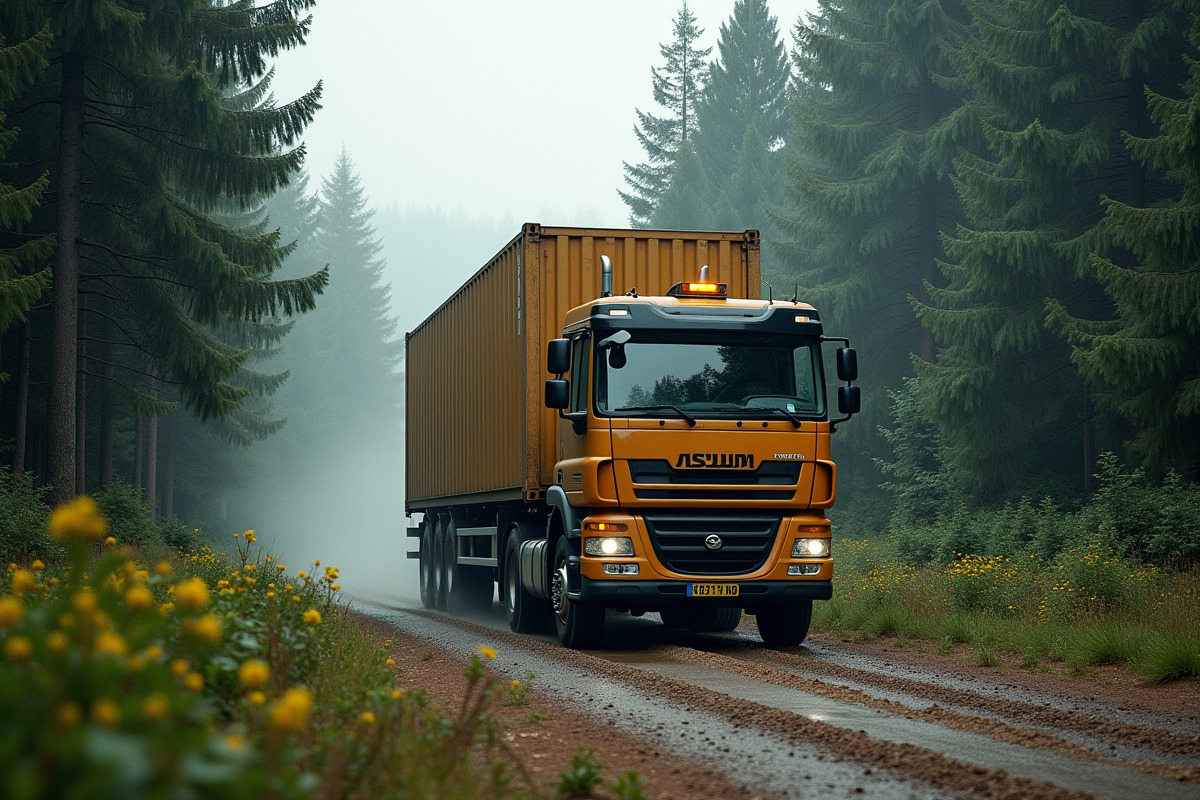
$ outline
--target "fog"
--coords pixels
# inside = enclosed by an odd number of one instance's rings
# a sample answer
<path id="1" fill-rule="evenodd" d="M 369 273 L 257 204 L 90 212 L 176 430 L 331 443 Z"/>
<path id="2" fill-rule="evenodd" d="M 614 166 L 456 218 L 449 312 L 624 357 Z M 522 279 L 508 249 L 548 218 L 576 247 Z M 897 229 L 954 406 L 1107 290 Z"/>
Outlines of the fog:
<path id="1" fill-rule="evenodd" d="M 551 225 L 627 227 L 627 210 L 616 191 L 624 187 L 622 163 L 645 160 L 633 130 L 637 109 L 662 114 L 652 100 L 650 67 L 663 64 L 658 45 L 671 41 L 673 20 L 682 4 L 673 0 L 606 0 L 602 3 L 529 0 L 417 3 L 388 0 L 325 0 L 316 7 L 308 46 L 280 58 L 273 86 L 277 101 L 286 102 L 322 80 L 324 106 L 304 135 L 310 188 L 317 188 L 343 147 L 352 159 L 370 202 L 399 335 L 414 328 L 530 220 Z M 254 528 L 260 541 L 295 572 L 318 560 L 341 568 L 341 586 L 352 601 L 417 603 L 416 561 L 404 556 L 415 541 L 405 537 L 402 420 L 362 419 L 355 426 L 372 434 L 339 447 L 312 447 L 293 463 L 259 463 L 254 479 L 229 499 L 226 522 L 235 530 Z M 705 33 L 703 47 L 714 45 L 734 0 L 691 0 L 688 4 Z M 769 5 L 788 48 L 796 19 L 817 7 L 815 0 L 772 0 Z"/>

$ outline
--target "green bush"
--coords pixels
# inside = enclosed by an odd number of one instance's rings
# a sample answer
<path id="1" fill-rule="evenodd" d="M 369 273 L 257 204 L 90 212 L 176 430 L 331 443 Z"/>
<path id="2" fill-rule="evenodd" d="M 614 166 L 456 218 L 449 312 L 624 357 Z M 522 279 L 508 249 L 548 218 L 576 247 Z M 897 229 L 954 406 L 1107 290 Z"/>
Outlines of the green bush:
<path id="1" fill-rule="evenodd" d="M 61 550 L 48 534 L 46 521 L 49 510 L 44 500 L 46 489 L 34 486 L 32 478 L 29 474 L 14 475 L 6 468 L 0 467 L 0 562 L 27 564 L 38 558 L 48 562 L 59 559 Z"/>
<path id="2" fill-rule="evenodd" d="M 164 544 L 181 552 L 188 552 L 201 546 L 202 542 L 199 530 L 173 517 L 165 517 L 157 521 L 157 529 L 156 538 Z"/>
<path id="3" fill-rule="evenodd" d="M 141 490 L 129 485 L 119 478 L 114 478 L 113 483 L 93 495 L 101 512 L 108 519 L 110 535 L 114 537 L 122 544 L 138 546 L 162 542 L 158 527 L 142 497 Z"/>

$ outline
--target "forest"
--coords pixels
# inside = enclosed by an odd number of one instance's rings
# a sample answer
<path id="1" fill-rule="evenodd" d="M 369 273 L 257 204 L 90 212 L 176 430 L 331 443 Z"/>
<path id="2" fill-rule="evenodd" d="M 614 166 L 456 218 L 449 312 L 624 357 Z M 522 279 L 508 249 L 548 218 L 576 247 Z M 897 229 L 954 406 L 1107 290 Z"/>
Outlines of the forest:
<path id="1" fill-rule="evenodd" d="M 942 525 L 978 512 L 1051 502 L 1060 514 L 1075 514 L 1120 484 L 1150 507 L 1193 508 L 1200 457 L 1200 111 L 1200 16 L 1186 0 L 1065 4 L 1040 0 L 843 0 L 781 25 L 765 0 L 734 0 L 711 48 L 698 18 L 682 3 L 650 72 L 655 108 L 630 110 L 643 158 L 626 163 L 620 194 L 634 227 L 762 230 L 765 296 L 798 296 L 819 308 L 827 330 L 852 338 L 861 355 L 864 412 L 835 437 L 842 486 L 835 521 L 850 535 Z M 173 0 L 86 5 L 6 0 L 0 12 L 0 452 L 7 478 L 53 502 L 114 487 L 143 497 L 155 517 L 221 522 L 238 492 L 262 484 L 274 464 L 306 464 L 304 479 L 319 482 L 344 467 L 321 459 L 326 444 L 402 442 L 403 345 L 388 278 L 410 267 L 384 258 L 394 219 L 382 230 L 348 151 L 318 180 L 305 171 L 304 130 L 320 110 L 321 84 L 296 97 L 274 97 L 272 57 L 305 46 L 314 0 L 280 0 L 266 4 Z M 1130 532 L 1126 550 L 1160 559 L 1200 555 L 1196 533 L 1164 520 L 1166 540 Z M 980 532 L 976 550 L 998 548 Z"/>

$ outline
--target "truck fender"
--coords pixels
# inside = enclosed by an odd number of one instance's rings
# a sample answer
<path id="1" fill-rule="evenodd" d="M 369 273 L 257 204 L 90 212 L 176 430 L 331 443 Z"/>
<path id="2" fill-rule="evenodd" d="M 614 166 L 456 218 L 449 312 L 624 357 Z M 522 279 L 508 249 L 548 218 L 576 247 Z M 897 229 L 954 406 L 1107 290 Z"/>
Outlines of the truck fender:
<path id="1" fill-rule="evenodd" d="M 580 534 L 580 520 L 576 509 L 570 505 L 565 492 L 560 485 L 554 485 L 547 488 L 546 499 L 547 504 L 557 511 L 562 524 L 562 531 L 569 538 L 578 538 Z"/>

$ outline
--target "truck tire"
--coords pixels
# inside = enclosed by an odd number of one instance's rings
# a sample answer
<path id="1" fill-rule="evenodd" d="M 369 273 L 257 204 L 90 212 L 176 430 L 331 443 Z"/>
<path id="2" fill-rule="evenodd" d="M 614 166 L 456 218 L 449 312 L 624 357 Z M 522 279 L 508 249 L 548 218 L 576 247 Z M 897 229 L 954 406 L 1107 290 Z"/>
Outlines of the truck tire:
<path id="1" fill-rule="evenodd" d="M 525 590 L 521 580 L 519 551 L 521 542 L 518 533 L 514 530 L 506 539 L 503 571 L 501 575 L 501 599 L 504 604 L 506 617 L 511 630 L 518 633 L 546 633 L 550 605 L 544 600 L 537 598 Z"/>
<path id="2" fill-rule="evenodd" d="M 447 597 L 447 610 L 454 615 L 485 612 L 489 609 L 494 592 L 494 585 L 491 570 L 485 567 L 457 564 L 458 548 L 457 526 L 451 517 L 445 524 L 446 558 L 446 574 L 450 576 Z"/>
<path id="3" fill-rule="evenodd" d="M 423 607 L 429 609 L 436 607 L 437 584 L 438 572 L 435 559 L 435 529 L 433 517 L 427 514 L 422 526 L 422 533 L 419 543 L 419 574 L 420 596 Z"/>
<path id="4" fill-rule="evenodd" d="M 434 537 L 433 563 L 436 576 L 435 607 L 439 610 L 446 610 L 448 606 L 449 578 L 446 568 L 446 562 L 445 517 L 439 517 L 435 523 L 434 530 Z"/>
<path id="5" fill-rule="evenodd" d="M 797 646 L 805 640 L 810 626 L 812 610 L 812 599 L 802 599 L 761 608 L 756 615 L 757 626 L 763 643 L 769 647 L 775 648 Z"/>
<path id="6" fill-rule="evenodd" d="M 602 642 L 605 617 L 605 607 L 594 604 L 572 601 L 567 594 L 568 585 L 569 555 L 578 555 L 578 543 L 573 543 L 565 535 L 557 541 L 550 587 L 551 602 L 557 635 L 563 645 L 572 649 L 594 649 Z"/>
<path id="7" fill-rule="evenodd" d="M 736 607 L 700 606 L 695 608 L 677 607 L 668 607 L 660 611 L 660 616 L 665 625 L 672 627 L 686 627 L 690 632 L 699 633 L 725 632 L 734 630 L 740 622 L 742 610 Z"/>

